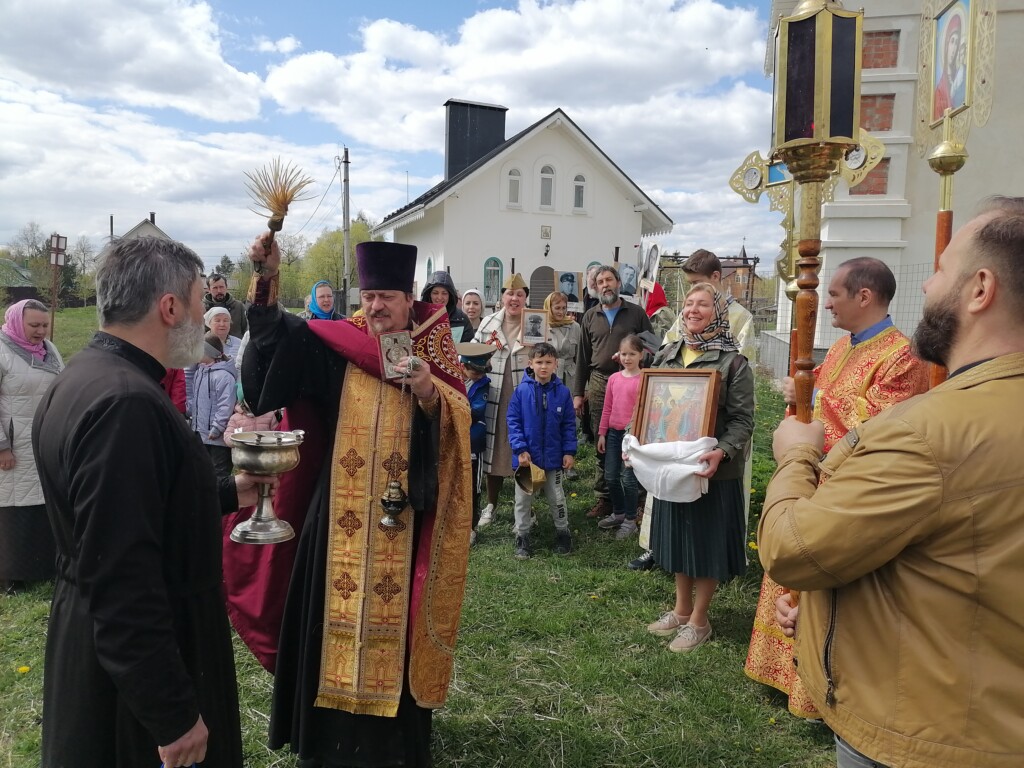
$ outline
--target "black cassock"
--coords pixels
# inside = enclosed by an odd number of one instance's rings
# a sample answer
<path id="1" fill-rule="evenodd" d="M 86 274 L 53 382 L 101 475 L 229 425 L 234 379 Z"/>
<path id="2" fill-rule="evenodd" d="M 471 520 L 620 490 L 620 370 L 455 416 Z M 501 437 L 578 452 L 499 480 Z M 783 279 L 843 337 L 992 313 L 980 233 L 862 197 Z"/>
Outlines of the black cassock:
<path id="1" fill-rule="evenodd" d="M 401 766 L 422 768 L 431 765 L 430 747 L 432 710 L 417 706 L 409 691 L 407 679 L 395 718 L 351 714 L 345 711 L 314 706 L 318 686 L 323 629 L 329 515 L 330 452 L 333 447 L 346 361 L 317 338 L 303 321 L 276 308 L 251 307 L 248 312 L 250 342 L 243 360 L 242 380 L 246 398 L 261 413 L 288 406 L 290 426 L 306 426 L 293 420 L 299 411 L 316 414 L 311 427 L 321 426 L 320 434 L 303 444 L 300 471 L 311 472 L 313 461 L 321 462 L 300 536 L 290 580 L 277 657 L 270 729 L 270 747 L 276 749 L 288 744 L 300 758 L 300 766 L 375 768 Z M 418 409 L 412 427 L 409 461 L 409 494 L 412 510 L 422 510 L 437 498 L 438 422 L 429 420 Z M 319 456 L 310 456 L 314 442 L 320 444 Z M 417 538 L 421 528 L 413 527 Z M 300 399 L 301 407 L 291 407 Z"/>
<path id="2" fill-rule="evenodd" d="M 87 348 L 74 356 L 41 403 L 34 422 L 33 443 L 49 516 L 58 542 L 58 576 L 49 622 L 45 657 L 42 765 L 92 768 L 160 766 L 157 748 L 183 736 L 201 715 L 210 733 L 206 766 L 242 766 L 238 702 L 230 632 L 223 599 L 221 563 L 221 513 L 238 505 L 232 481 L 218 484 L 206 451 L 159 385 L 165 369 L 147 353 L 108 334 L 98 333 Z"/>

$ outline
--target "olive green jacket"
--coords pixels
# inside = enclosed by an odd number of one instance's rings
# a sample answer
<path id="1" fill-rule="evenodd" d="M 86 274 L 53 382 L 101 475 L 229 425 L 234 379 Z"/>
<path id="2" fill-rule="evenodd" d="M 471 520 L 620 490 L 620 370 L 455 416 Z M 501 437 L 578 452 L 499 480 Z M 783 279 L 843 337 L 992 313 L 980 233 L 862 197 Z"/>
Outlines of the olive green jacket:
<path id="1" fill-rule="evenodd" d="M 726 452 L 729 458 L 721 463 L 712 480 L 730 480 L 742 478 L 746 456 L 749 452 L 754 426 L 754 374 L 746 358 L 737 352 L 722 352 L 713 350 L 704 353 L 695 359 L 685 370 L 712 369 L 719 371 L 720 379 L 715 427 L 715 436 L 718 441 L 718 446 Z M 683 346 L 681 341 L 664 345 L 654 360 L 654 367 L 682 368 L 681 357 Z"/>

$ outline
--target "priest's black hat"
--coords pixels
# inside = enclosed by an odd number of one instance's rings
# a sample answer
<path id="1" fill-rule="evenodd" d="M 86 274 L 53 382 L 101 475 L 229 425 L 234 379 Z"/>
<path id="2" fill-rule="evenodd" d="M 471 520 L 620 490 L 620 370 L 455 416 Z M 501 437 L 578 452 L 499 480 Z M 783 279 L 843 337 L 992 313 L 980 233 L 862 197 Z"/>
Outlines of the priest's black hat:
<path id="1" fill-rule="evenodd" d="M 412 292 L 417 258 L 417 248 L 411 245 L 378 241 L 357 243 L 356 254 L 360 290 L 382 290 Z"/>

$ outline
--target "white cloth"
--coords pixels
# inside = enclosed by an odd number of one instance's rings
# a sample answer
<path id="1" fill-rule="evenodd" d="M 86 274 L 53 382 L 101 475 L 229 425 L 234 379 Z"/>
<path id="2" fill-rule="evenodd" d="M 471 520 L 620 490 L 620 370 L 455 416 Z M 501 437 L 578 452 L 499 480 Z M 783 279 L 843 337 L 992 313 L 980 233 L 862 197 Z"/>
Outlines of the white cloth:
<path id="1" fill-rule="evenodd" d="M 715 448 L 717 441 L 714 437 L 703 437 L 693 441 L 675 441 L 641 445 L 635 436 L 630 434 L 624 437 L 622 445 L 627 464 L 632 467 L 637 479 L 650 495 L 665 501 L 678 502 L 692 502 L 708 491 L 708 478 L 696 477 L 696 473 L 705 469 L 707 464 L 698 461 L 699 457 Z"/>

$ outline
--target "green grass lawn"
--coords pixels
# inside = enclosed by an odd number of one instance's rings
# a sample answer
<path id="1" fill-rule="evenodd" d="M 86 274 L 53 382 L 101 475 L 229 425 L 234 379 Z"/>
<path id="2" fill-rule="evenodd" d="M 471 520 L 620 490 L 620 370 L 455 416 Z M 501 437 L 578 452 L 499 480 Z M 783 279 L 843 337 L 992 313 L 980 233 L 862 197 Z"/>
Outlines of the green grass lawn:
<path id="1" fill-rule="evenodd" d="M 580 454 L 580 479 L 567 484 L 576 549 L 569 558 L 552 555 L 553 528 L 543 498 L 534 504 L 539 520 L 533 559 L 521 562 L 512 558 L 511 485 L 507 482 L 495 523 L 482 531 L 472 554 L 453 683 L 447 705 L 434 719 L 434 754 L 438 768 L 507 766 L 521 768 L 681 766 L 728 768 L 778 766 L 813 768 L 834 765 L 831 737 L 826 728 L 789 716 L 782 695 L 749 681 L 742 672 L 761 575 L 754 551 L 748 575 L 723 587 L 710 609 L 715 638 L 690 656 L 667 652 L 667 640 L 647 634 L 644 626 L 673 604 L 673 581 L 663 572 L 634 573 L 624 565 L 640 552 L 635 541 L 618 543 L 582 515 L 592 505 L 593 448 L 585 445 Z M 0 687 L 4 716 L 0 737 L 0 768 L 38 766 L 42 687 L 42 658 L 51 585 L 40 585 L 15 596 L 0 598 Z M 236 638 L 236 649 L 246 761 L 251 768 L 294 767 L 292 757 L 265 748 L 272 680 Z M 751 533 L 773 468 L 769 437 L 782 412 L 782 401 L 765 381 L 759 381 Z M 56 324 L 58 347 L 67 355 L 87 340 L 95 326 L 94 309 L 60 312 Z"/>
<path id="2" fill-rule="evenodd" d="M 98 326 L 97 314 L 95 306 L 88 307 L 65 308 L 57 311 L 53 325 L 54 336 L 53 340 L 65 361 L 76 352 L 85 346 L 96 331 Z"/>

